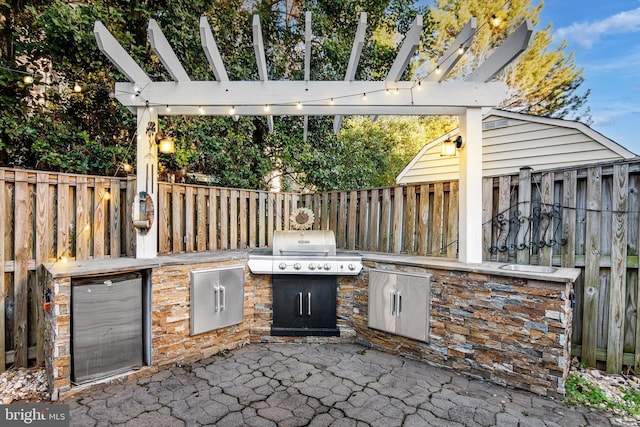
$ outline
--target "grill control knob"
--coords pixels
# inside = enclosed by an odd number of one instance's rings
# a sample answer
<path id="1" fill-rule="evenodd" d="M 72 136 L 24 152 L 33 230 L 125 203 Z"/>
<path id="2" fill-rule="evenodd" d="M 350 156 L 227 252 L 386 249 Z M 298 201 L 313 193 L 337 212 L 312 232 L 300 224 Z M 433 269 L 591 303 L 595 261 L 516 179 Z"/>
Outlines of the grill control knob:
<path id="1" fill-rule="evenodd" d="M 294 269 L 296 270 L 300 270 L 301 268 L 301 264 L 299 263 L 295 263 L 294 265 Z"/>
<path id="2" fill-rule="evenodd" d="M 308 269 L 313 271 L 314 270 L 316 269 L 316 265 L 313 263 L 311 263 L 308 265 Z"/>
<path id="3" fill-rule="evenodd" d="M 331 269 L 331 265 L 329 263 L 325 263 L 324 265 L 324 269 L 328 271 L 329 270 Z"/>
<path id="4" fill-rule="evenodd" d="M 348 269 L 352 271 L 355 270 L 356 266 L 354 264 L 350 263 L 349 265 L 348 263 Z"/>
<path id="5" fill-rule="evenodd" d="M 284 263 L 280 263 L 278 266 L 280 270 L 282 270 L 286 269 L 287 266 L 286 263 L 282 262 Z"/>

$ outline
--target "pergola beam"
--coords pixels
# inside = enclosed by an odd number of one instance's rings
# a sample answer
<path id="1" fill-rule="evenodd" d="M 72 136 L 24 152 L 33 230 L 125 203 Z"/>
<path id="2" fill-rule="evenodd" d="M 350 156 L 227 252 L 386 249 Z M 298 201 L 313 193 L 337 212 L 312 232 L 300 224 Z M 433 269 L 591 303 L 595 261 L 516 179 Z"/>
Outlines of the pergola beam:
<path id="1" fill-rule="evenodd" d="M 401 47 L 399 50 L 394 62 L 387 75 L 386 81 L 399 81 L 406 69 L 409 62 L 418 47 L 423 26 L 423 19 L 422 15 L 417 15 L 410 29 L 406 34 Z"/>
<path id="2" fill-rule="evenodd" d="M 311 22 L 312 24 L 311 12 L 307 11 L 305 14 L 305 46 L 304 69 L 304 80 L 309 82 L 310 78 L 311 50 L 313 36 Z M 308 136 L 308 115 L 304 115 L 303 132 L 303 140 L 306 141 Z"/>
<path id="3" fill-rule="evenodd" d="M 224 64 L 216 43 L 208 21 L 205 16 L 201 16 L 199 26 L 200 30 L 201 44 L 208 61 L 213 71 L 215 77 L 217 81 L 225 82 L 229 81 Z"/>
<path id="4" fill-rule="evenodd" d="M 117 67 L 119 71 L 131 81 L 137 84 L 136 89 L 140 89 L 144 85 L 152 81 L 150 78 L 130 55 L 124 49 L 108 30 L 99 20 L 94 23 L 94 35 L 96 39 L 99 50 Z M 131 93 L 135 93 L 133 90 Z"/>
<path id="5" fill-rule="evenodd" d="M 252 29 L 253 31 L 253 45 L 256 58 L 259 76 L 261 81 L 266 82 L 268 81 L 268 74 L 262 33 L 259 15 L 253 15 Z M 273 134 L 274 126 L 273 115 L 269 114 L 267 117 L 269 132 Z M 263 107 L 269 104 L 268 99 L 263 105 Z"/>
<path id="6" fill-rule="evenodd" d="M 508 65 L 527 48 L 533 31 L 533 26 L 530 20 L 525 20 L 486 60 L 473 72 L 468 76 L 467 81 L 472 82 L 488 82 Z"/>
<path id="7" fill-rule="evenodd" d="M 229 106 L 234 105 L 237 115 L 280 115 L 403 114 L 427 114 L 417 111 L 445 109 L 463 109 L 467 107 L 491 107 L 500 103 L 504 98 L 507 86 L 502 82 L 481 83 L 465 82 L 428 82 L 422 85 L 424 90 L 414 90 L 412 82 L 398 82 L 399 94 L 393 97 L 393 102 L 385 93 L 386 81 L 232 81 L 226 82 L 192 81 L 188 82 L 151 82 L 136 96 L 131 96 L 134 83 L 116 83 L 115 95 L 118 101 L 131 108 L 157 105 L 158 115 L 172 115 L 189 108 L 194 115 L 228 115 Z M 268 113 L 263 110 L 266 104 L 271 105 Z M 362 93 L 367 93 L 367 100 L 363 99 Z M 302 108 L 298 108 L 298 102 L 302 102 Z M 171 111 L 165 111 L 168 105 Z"/>
<path id="8" fill-rule="evenodd" d="M 164 35 L 155 19 L 150 19 L 148 25 L 147 35 L 152 49 L 156 54 L 168 72 L 175 81 L 190 81 L 190 79 L 184 68 Z"/>
<path id="9" fill-rule="evenodd" d="M 470 46 L 476 33 L 477 25 L 477 21 L 474 16 L 461 30 L 452 42 L 446 52 L 441 56 L 442 60 L 436 64 L 440 68 L 440 73 L 434 72 L 425 77 L 424 81 L 443 81 L 459 61 L 462 57 L 462 55 Z"/>
<path id="10" fill-rule="evenodd" d="M 366 12 L 361 12 L 351 52 L 349 61 L 345 75 L 345 81 L 352 81 L 355 77 L 359 61 L 365 41 L 366 28 L 367 24 L 367 16 Z M 334 133 L 337 134 L 340 130 L 342 119 L 342 115 L 336 115 L 334 118 Z"/>

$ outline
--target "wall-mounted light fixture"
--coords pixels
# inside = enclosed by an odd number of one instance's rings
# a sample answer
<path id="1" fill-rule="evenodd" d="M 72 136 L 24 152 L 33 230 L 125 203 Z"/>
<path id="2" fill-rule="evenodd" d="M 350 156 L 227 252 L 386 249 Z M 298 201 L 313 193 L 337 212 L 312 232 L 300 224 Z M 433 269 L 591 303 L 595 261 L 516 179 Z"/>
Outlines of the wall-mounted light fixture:
<path id="1" fill-rule="evenodd" d="M 463 143 L 462 137 L 459 134 L 454 140 L 448 139 L 442 142 L 441 147 L 441 157 L 455 157 L 458 150 L 462 147 Z"/>
<path id="2" fill-rule="evenodd" d="M 169 136 L 163 135 L 159 132 L 156 136 L 156 140 L 159 148 L 159 151 L 165 154 L 171 154 L 175 153 L 175 147 L 173 139 Z"/>
<path id="3" fill-rule="evenodd" d="M 167 154 L 171 154 L 175 152 L 175 147 L 173 139 L 167 135 L 163 135 L 159 128 L 156 133 L 156 123 L 152 121 L 148 123 L 147 130 L 146 129 L 149 140 L 150 147 L 154 140 L 158 147 L 160 152 Z"/>

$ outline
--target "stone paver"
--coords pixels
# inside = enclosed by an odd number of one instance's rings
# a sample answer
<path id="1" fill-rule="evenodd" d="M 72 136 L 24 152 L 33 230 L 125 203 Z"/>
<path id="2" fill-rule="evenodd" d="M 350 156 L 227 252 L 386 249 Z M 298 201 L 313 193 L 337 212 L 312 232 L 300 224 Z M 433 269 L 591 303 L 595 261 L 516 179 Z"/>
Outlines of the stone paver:
<path id="1" fill-rule="evenodd" d="M 570 408 L 559 401 L 461 376 L 454 372 L 381 352 L 355 344 L 252 344 L 222 356 L 215 356 L 189 366 L 172 367 L 149 376 L 114 385 L 106 385 L 69 401 L 71 412 L 71 425 L 80 427 L 121 425 L 132 426 L 439 426 L 616 426 L 615 420 L 585 408 Z"/>

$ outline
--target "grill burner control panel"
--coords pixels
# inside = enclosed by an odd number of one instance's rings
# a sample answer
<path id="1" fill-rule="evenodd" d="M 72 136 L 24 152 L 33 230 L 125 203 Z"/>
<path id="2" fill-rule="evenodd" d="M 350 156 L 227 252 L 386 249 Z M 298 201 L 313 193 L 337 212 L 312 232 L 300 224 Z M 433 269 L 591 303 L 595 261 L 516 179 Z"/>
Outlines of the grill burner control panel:
<path id="1" fill-rule="evenodd" d="M 336 275 L 358 275 L 362 269 L 362 262 L 361 257 L 353 256 L 319 257 L 299 257 L 293 258 L 278 256 L 254 255 L 250 255 L 248 265 L 252 273 L 257 274 L 291 274 Z"/>

